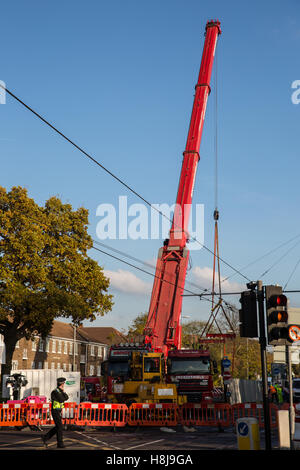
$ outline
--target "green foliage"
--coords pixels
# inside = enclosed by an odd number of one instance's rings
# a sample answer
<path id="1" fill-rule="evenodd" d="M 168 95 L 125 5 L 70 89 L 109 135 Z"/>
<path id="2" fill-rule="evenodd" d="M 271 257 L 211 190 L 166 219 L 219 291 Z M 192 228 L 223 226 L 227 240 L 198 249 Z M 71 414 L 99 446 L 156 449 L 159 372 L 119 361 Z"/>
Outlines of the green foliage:
<path id="1" fill-rule="evenodd" d="M 191 322 L 183 323 L 182 326 L 182 347 L 185 348 L 194 348 L 197 343 L 198 338 L 200 337 L 203 330 L 205 326 L 205 322 L 197 321 L 189 321 Z"/>
<path id="2" fill-rule="evenodd" d="M 133 338 L 137 336 L 142 336 L 146 323 L 148 314 L 147 312 L 139 314 L 132 322 L 130 327 L 129 325 L 128 334 L 128 338 Z"/>
<path id="3" fill-rule="evenodd" d="M 258 341 L 253 339 L 249 339 L 243 338 L 238 337 L 234 342 L 234 349 L 232 346 L 230 353 L 231 357 L 234 357 L 234 366 L 233 377 L 243 379 L 251 379 L 256 380 L 261 373 L 260 352 L 260 346 Z"/>
<path id="4" fill-rule="evenodd" d="M 6 352 L 9 356 L 16 341 L 23 337 L 30 338 L 34 334 L 40 334 L 43 338 L 50 332 L 54 319 L 60 317 L 71 318 L 73 323 L 78 325 L 85 319 L 92 321 L 110 311 L 112 307 L 112 295 L 108 294 L 109 280 L 103 275 L 103 270 L 96 261 L 90 258 L 87 253 L 92 246 L 92 240 L 87 231 L 88 223 L 88 211 L 84 208 L 73 210 L 71 204 L 64 204 L 56 197 L 51 197 L 42 208 L 32 199 L 28 197 L 26 189 L 19 187 L 14 187 L 8 192 L 0 186 L 0 332 L 4 337 Z"/>

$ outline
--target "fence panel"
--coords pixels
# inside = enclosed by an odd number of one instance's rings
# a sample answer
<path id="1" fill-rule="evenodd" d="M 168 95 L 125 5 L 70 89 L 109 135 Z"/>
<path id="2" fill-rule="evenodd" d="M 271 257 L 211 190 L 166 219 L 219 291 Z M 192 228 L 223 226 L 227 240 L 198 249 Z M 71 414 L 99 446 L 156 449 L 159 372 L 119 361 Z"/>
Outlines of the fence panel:
<path id="1" fill-rule="evenodd" d="M 27 409 L 26 420 L 28 425 L 33 426 L 42 426 L 55 424 L 54 423 L 51 416 L 51 403 L 27 403 Z"/>
<path id="2" fill-rule="evenodd" d="M 260 428 L 264 427 L 264 412 L 262 404 L 254 403 L 243 403 L 239 404 L 231 405 L 232 413 L 232 423 L 234 426 L 238 418 L 250 417 L 257 418 Z M 270 420 L 270 424 L 271 428 L 276 428 L 278 425 L 278 419 L 277 415 L 278 407 L 274 404 L 270 403 L 269 406 Z"/>
<path id="3" fill-rule="evenodd" d="M 200 404 L 188 403 L 181 406 L 179 412 L 179 420 L 180 424 L 188 426 L 194 425 L 195 426 L 219 426 L 226 427 L 231 426 L 231 406 L 228 404 L 223 404 L 219 403 L 213 404 Z"/>
<path id="4" fill-rule="evenodd" d="M 27 404 L 0 404 L 0 426 L 25 426 L 26 424 Z"/>
<path id="5" fill-rule="evenodd" d="M 134 403 L 129 407 L 128 416 L 128 425 L 133 426 L 176 426 L 178 423 L 178 406 L 175 404 L 142 404 Z"/>
<path id="6" fill-rule="evenodd" d="M 115 404 L 93 403 L 82 403 L 78 405 L 76 421 L 75 424 L 81 426 L 114 426 L 121 427 L 126 425 L 127 421 L 128 407 L 124 404 Z"/>

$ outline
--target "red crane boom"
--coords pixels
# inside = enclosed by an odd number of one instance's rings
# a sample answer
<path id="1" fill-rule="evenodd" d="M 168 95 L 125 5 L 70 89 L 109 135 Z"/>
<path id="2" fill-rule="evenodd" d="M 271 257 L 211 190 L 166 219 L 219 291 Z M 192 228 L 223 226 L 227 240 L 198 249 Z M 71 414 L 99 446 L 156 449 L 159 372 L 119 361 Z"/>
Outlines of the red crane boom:
<path id="1" fill-rule="evenodd" d="M 183 158 L 178 190 L 172 225 L 170 231 L 169 238 L 164 242 L 164 246 L 159 250 L 156 267 L 156 274 L 153 286 L 148 316 L 145 329 L 146 341 L 150 342 L 154 350 L 163 352 L 166 356 L 171 348 L 181 349 L 181 334 L 180 321 L 182 305 L 182 295 L 184 287 L 189 256 L 189 252 L 186 246 L 188 239 L 188 227 L 193 190 L 197 167 L 200 157 L 199 153 L 208 95 L 210 91 L 210 82 L 218 35 L 221 34 L 220 21 L 207 21 L 206 27 L 204 47 L 198 79 L 195 89 L 195 94 L 187 140 Z"/>

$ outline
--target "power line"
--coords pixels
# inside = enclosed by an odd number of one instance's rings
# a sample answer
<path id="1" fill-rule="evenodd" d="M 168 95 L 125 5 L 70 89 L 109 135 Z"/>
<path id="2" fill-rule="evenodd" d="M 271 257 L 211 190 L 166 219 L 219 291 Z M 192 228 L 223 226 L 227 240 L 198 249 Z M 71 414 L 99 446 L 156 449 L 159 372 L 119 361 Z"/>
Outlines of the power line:
<path id="1" fill-rule="evenodd" d="M 140 199 L 146 204 L 158 212 L 162 216 L 164 217 L 172 223 L 172 220 L 164 214 L 158 209 L 154 206 L 130 186 L 103 165 L 90 154 L 72 140 L 66 136 L 63 132 L 59 131 L 56 127 L 47 120 L 8 89 L 0 83 L 0 87 L 5 90 L 8 94 L 48 126 L 57 133 L 64 139 L 73 146 L 94 163 L 131 192 Z M 218 259 L 234 271 L 245 279 L 249 281 L 251 280 L 235 268 L 229 263 L 220 257 L 218 255 Z M 214 255 L 213 251 L 211 250 L 194 237 L 190 238 L 197 243 L 210 253 Z M 185 231 L 184 232 L 188 237 L 189 235 Z"/>
<path id="2" fill-rule="evenodd" d="M 243 271 L 245 269 L 246 269 L 259 261 L 260 261 L 271 254 L 290 243 L 294 240 L 300 237 L 300 234 L 299 234 L 284 242 L 279 245 L 253 261 L 240 269 Z M 224 282 L 229 279 L 236 275 L 236 273 L 234 273 L 220 281 L 223 282 Z"/>
<path id="3" fill-rule="evenodd" d="M 118 257 L 98 248 L 94 246 L 92 246 L 92 248 L 110 257 L 136 269 L 142 272 L 155 278 L 161 279 L 159 275 L 158 277 L 157 275 L 145 270 L 144 269 L 130 263 Z M 201 294 L 197 294 L 184 287 L 182 290 L 188 292 L 193 295 L 196 296 L 201 296 Z M 163 279 L 162 281 L 173 286 L 177 287 L 177 285 L 167 280 Z M 204 299 L 206 300 L 210 302 L 212 302 L 208 299 Z"/>
<path id="4" fill-rule="evenodd" d="M 264 276 L 275 266 L 286 256 L 297 246 L 299 245 L 300 241 L 297 242 L 297 243 L 290 248 L 274 263 L 263 273 L 261 275 L 259 278 L 260 279 Z"/>
<path id="5" fill-rule="evenodd" d="M 153 265 L 133 256 L 127 253 L 117 249 L 98 241 L 93 239 L 93 242 L 99 245 L 116 253 L 126 257 L 132 260 L 151 268 L 152 269 L 157 269 Z M 208 292 L 208 289 L 201 286 L 197 284 L 187 280 L 185 280 L 185 284 L 188 284 L 198 289 L 200 289 L 204 292 Z M 161 269 L 160 272 L 162 272 Z"/>
<path id="6" fill-rule="evenodd" d="M 296 270 L 300 262 L 300 257 L 297 262 L 294 267 L 294 268 L 291 273 L 284 287 L 285 290 L 287 286 Z"/>
<path id="7" fill-rule="evenodd" d="M 9 95 L 17 101 L 38 118 L 89 159 L 122 185 L 146 204 L 158 212 L 162 216 L 171 222 L 173 221 L 164 214 L 130 186 L 111 171 L 103 165 L 90 154 L 63 133 L 31 107 L 0 83 L 0 87 L 6 91 Z M 109 256 L 134 268 L 154 277 L 158 277 L 156 275 L 123 260 L 102 250 L 92 245 L 92 248 Z M 250 279 L 219 256 L 217 256 L 218 259 L 246 280 L 250 281 Z M 205 295 L 213 295 L 205 292 L 208 290 L 200 287 L 203 291 L 203 294 L 197 294 L 185 288 L 182 290 L 189 292 L 193 296 L 197 296 L 201 297 Z M 299 244 L 297 243 L 274 264 L 259 277 L 261 277 L 268 273 L 277 263 L 296 246 Z M 190 238 L 209 252 L 214 255 L 213 251 L 211 250 L 194 237 Z M 300 258 L 285 286 L 286 287 L 300 262 Z M 217 172 L 217 134 L 216 136 L 216 170 Z M 260 259 L 275 251 L 275 249 L 269 252 Z M 230 276 L 222 280 L 222 282 L 232 277 Z M 130 258 L 134 259 L 139 262 L 142 262 L 133 257 Z M 257 261 L 257 260 L 246 266 L 247 267 Z M 126 254 L 129 258 L 131 255 Z M 239 293 L 231 293 L 232 295 Z M 216 194 L 216 201 L 217 199 L 217 192 Z M 223 293 L 229 295 L 230 293 Z M 169 281 L 163 281 L 169 283 Z M 216 106 L 217 108 L 217 101 Z"/>
<path id="8" fill-rule="evenodd" d="M 185 281 L 185 284 L 189 283 L 198 289 L 200 288 L 203 292 L 201 293 L 196 293 L 186 288 L 182 288 L 183 291 L 189 292 L 189 294 L 181 295 L 185 297 L 188 296 L 199 297 L 201 301 L 203 296 L 209 296 L 213 293 L 207 293 L 207 289 L 189 281 Z M 156 275 L 123 260 L 103 250 L 101 250 L 94 246 L 91 247 L 117 260 L 149 275 L 155 278 L 162 279 Z M 153 266 L 148 263 L 146 263 L 139 259 L 111 247 L 95 240 L 92 241 L 111 250 L 136 261 L 146 265 L 153 269 Z M 163 279 L 162 282 L 165 282 L 169 284 L 177 287 L 177 285 L 169 281 Z M 212 300 L 208 299 L 204 297 L 203 299 L 213 303 Z M 230 304 L 225 302 L 228 306 L 232 307 Z M 214 294 L 217 295 L 219 294 Z"/>
<path id="9" fill-rule="evenodd" d="M 111 254 L 92 245 L 91 248 L 96 250 L 106 255 L 127 265 L 148 275 L 151 275 L 152 277 L 160 279 L 160 277 L 141 268 L 118 257 Z M 153 270 L 153 266 L 139 259 L 128 254 L 97 241 L 92 239 L 93 242 L 105 247 L 112 251 L 116 252 L 131 259 L 141 263 L 150 266 Z M 52 229 L 52 227 L 44 222 L 42 222 L 27 214 L 26 215 L 29 219 L 40 225 L 40 227 L 45 228 Z M 194 295 L 197 296 L 198 294 L 184 287 L 182 290 Z M 170 282 L 172 281 L 162 280 L 165 282 L 176 287 L 177 287 L 177 284 Z M 70 234 L 66 233 L 67 237 L 74 238 Z M 208 290 L 203 288 L 202 288 L 203 291 Z M 212 300 L 204 299 L 210 302 Z M 199 288 L 199 286 L 195 285 L 196 288 Z"/>
<path id="10" fill-rule="evenodd" d="M 186 297 L 190 297 L 197 296 L 201 297 L 208 296 L 217 295 L 217 293 L 209 292 L 208 293 L 194 294 L 187 294 L 182 296 Z M 222 296 L 225 295 L 240 295 L 243 293 L 241 292 L 222 292 Z M 286 284 L 284 288 L 285 289 L 281 292 L 286 293 L 300 293 L 300 290 L 285 290 Z"/>

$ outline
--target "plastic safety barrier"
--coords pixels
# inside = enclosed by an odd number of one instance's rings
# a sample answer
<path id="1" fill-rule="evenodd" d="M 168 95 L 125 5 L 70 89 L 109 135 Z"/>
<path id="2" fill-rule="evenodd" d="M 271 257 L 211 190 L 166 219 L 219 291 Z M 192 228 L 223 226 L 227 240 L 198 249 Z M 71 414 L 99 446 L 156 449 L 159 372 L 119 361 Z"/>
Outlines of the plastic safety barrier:
<path id="1" fill-rule="evenodd" d="M 180 424 L 188 426 L 196 425 L 197 426 L 219 426 L 226 427 L 231 426 L 231 406 L 228 404 L 223 404 L 219 403 L 213 404 L 204 404 L 188 403 L 181 406 L 179 412 L 179 418 Z"/>
<path id="2" fill-rule="evenodd" d="M 0 404 L 0 427 L 5 426 L 16 426 L 18 427 L 26 425 L 26 417 L 28 405 L 26 404 Z"/>
<path id="3" fill-rule="evenodd" d="M 76 425 L 77 421 L 77 415 L 78 407 L 77 403 L 67 402 L 66 402 L 62 411 L 62 421 L 64 425 Z"/>
<path id="4" fill-rule="evenodd" d="M 193 426 L 218 426 L 222 427 L 235 426 L 238 418 L 256 418 L 260 427 L 264 427 L 264 412 L 262 404 L 252 403 L 247 403 L 231 405 L 224 403 L 204 404 L 188 403 L 180 406 L 170 403 L 155 404 L 135 403 L 131 404 L 129 408 L 124 404 L 113 404 L 84 402 L 79 404 L 66 402 L 62 414 L 63 425 L 90 426 L 123 427 L 127 425 L 132 426 L 175 426 L 180 425 Z M 54 424 L 51 414 L 51 403 L 18 403 L 8 404 L 0 404 L 0 427 L 5 426 L 23 427 L 27 425 L 34 426 L 45 426 Z M 269 404 L 270 416 L 270 424 L 273 429 L 278 426 L 277 412 L 279 407 L 274 404 Z M 300 410 L 296 410 L 296 421 L 300 420 Z M 282 409 L 289 405 L 285 404 Z"/>
<path id="5" fill-rule="evenodd" d="M 264 410 L 262 404 L 252 403 L 244 403 L 242 404 L 236 404 L 231 406 L 232 412 L 231 410 L 232 418 L 232 424 L 235 425 L 237 419 L 247 417 L 252 417 L 258 420 L 259 427 L 264 427 Z M 275 404 L 269 403 L 270 422 L 270 426 L 273 428 L 277 427 L 278 423 L 277 412 L 278 408 Z"/>
<path id="6" fill-rule="evenodd" d="M 142 404 L 134 403 L 130 405 L 128 413 L 128 425 L 133 426 L 176 426 L 178 423 L 178 405 L 174 404 Z"/>
<path id="7" fill-rule="evenodd" d="M 112 426 L 121 427 L 127 425 L 127 419 L 128 409 L 125 404 L 115 404 L 93 403 L 79 403 L 77 410 L 76 425 L 83 426 Z"/>
<path id="8" fill-rule="evenodd" d="M 27 424 L 35 426 L 51 425 L 54 424 L 51 413 L 51 403 L 27 403 L 27 412 L 26 416 Z M 77 412 L 77 404 L 75 403 L 69 402 L 65 404 L 61 414 L 62 418 L 62 423 L 65 425 L 72 425 L 76 424 Z"/>
<path id="9" fill-rule="evenodd" d="M 27 405 L 27 409 L 26 420 L 28 425 L 35 426 L 51 425 L 53 422 L 51 415 L 51 404 L 49 403 L 28 403 Z"/>

